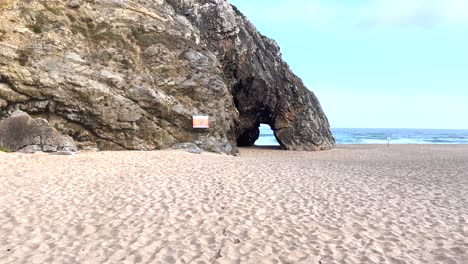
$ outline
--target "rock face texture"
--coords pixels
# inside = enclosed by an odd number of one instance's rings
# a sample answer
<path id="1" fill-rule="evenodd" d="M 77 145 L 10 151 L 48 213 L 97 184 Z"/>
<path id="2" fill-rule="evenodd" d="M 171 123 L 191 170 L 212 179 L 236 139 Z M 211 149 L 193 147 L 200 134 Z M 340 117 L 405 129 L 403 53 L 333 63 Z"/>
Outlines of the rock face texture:
<path id="1" fill-rule="evenodd" d="M 63 151 L 74 152 L 76 151 L 76 147 L 72 138 L 60 134 L 57 130 L 50 126 L 47 120 L 39 118 L 35 119 L 31 118 L 28 114 L 21 111 L 16 111 L 10 117 L 0 122 L 0 146 L 5 147 L 13 151 L 32 152 L 38 151 L 51 152 Z"/>
<path id="2" fill-rule="evenodd" d="M 317 99 L 291 71 L 281 57 L 280 50 L 274 41 L 261 35 L 245 17 L 225 0 L 106 0 L 30 1 L 0 1 L 0 120 L 8 117 L 18 108 L 33 116 L 46 119 L 63 134 L 71 136 L 80 148 L 147 150 L 167 148 L 177 143 L 190 142 L 205 150 L 232 154 L 237 153 L 237 146 L 251 146 L 258 137 L 260 123 L 270 124 L 282 148 L 290 150 L 319 150 L 331 148 L 334 144 L 327 120 Z M 203 130 L 192 129 L 192 115 L 206 115 L 210 117 L 210 128 Z"/>

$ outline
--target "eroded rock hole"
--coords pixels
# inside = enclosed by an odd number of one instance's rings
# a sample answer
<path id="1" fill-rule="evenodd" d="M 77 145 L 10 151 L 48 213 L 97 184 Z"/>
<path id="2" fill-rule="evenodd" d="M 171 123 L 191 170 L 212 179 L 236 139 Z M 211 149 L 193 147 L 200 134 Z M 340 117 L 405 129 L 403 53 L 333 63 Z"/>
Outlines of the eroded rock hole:
<path id="1" fill-rule="evenodd" d="M 253 146 L 257 139 L 259 138 L 260 134 L 259 127 L 257 126 L 255 126 L 250 129 L 244 130 L 243 133 L 241 133 L 237 140 L 237 145 L 240 147 L 249 147 Z"/>
<path id="2" fill-rule="evenodd" d="M 239 147 L 243 147 L 260 146 L 280 146 L 271 127 L 267 124 L 259 124 L 258 126 L 254 126 L 252 129 L 244 131 L 244 133 L 238 138 L 237 142 Z"/>
<path id="3" fill-rule="evenodd" d="M 260 133 L 258 138 L 255 142 L 256 147 L 257 146 L 280 146 L 274 134 L 274 132 L 268 124 L 260 124 L 259 131 Z"/>

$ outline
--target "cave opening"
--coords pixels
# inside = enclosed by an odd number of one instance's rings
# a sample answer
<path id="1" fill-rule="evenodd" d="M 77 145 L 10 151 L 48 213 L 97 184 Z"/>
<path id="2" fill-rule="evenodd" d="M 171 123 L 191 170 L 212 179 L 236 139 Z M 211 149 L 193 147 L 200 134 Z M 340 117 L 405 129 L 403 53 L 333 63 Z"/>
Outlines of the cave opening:
<path id="1" fill-rule="evenodd" d="M 237 145 L 240 147 L 251 147 L 255 146 L 260 147 L 276 147 L 280 148 L 281 146 L 277 139 L 274 131 L 269 124 L 263 123 L 257 123 L 250 129 L 245 130 L 240 136 L 237 140 Z"/>
<path id="2" fill-rule="evenodd" d="M 258 138 L 253 145 L 258 146 L 275 146 L 279 147 L 280 145 L 277 140 L 275 136 L 274 132 L 270 126 L 271 125 L 265 124 L 260 124 L 259 129 L 260 133 Z"/>

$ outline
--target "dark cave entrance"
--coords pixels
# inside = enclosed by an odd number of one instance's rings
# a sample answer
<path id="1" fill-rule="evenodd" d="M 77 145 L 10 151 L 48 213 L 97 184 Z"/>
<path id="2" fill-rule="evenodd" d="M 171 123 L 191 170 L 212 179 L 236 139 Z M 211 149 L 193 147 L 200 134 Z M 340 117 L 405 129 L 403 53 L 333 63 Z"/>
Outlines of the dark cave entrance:
<path id="1" fill-rule="evenodd" d="M 237 146 L 240 147 L 267 146 L 280 148 L 281 144 L 277 137 L 277 131 L 275 127 L 276 113 L 276 109 L 278 104 L 277 100 L 271 98 L 271 94 L 265 94 L 269 89 L 264 80 L 249 76 L 250 77 L 240 79 L 232 88 L 235 106 L 239 112 L 240 116 L 237 138 Z"/>
<path id="2" fill-rule="evenodd" d="M 269 147 L 281 147 L 277 139 L 273 130 L 270 125 L 263 123 L 259 123 L 251 129 L 246 131 L 238 138 L 237 143 L 239 147 L 250 147 L 254 146 Z"/>

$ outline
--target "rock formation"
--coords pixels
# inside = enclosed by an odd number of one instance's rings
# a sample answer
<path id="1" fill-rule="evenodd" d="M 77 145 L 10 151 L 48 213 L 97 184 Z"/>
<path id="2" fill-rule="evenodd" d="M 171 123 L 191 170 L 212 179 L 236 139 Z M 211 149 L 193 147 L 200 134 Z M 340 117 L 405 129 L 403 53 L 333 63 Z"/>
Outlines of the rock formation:
<path id="1" fill-rule="evenodd" d="M 225 0 L 107 0 L 33 1 L 5 0 L 0 2 L 0 120 L 8 117 L 19 108 L 34 117 L 45 118 L 63 134 L 71 136 L 80 148 L 147 150 L 166 148 L 178 143 L 190 142 L 205 150 L 232 154 L 237 152 L 237 146 L 251 146 L 258 137 L 259 123 L 269 123 L 283 148 L 290 150 L 319 150 L 331 148 L 334 144 L 327 120 L 317 99 L 291 71 L 281 57 L 280 50 L 274 41 L 261 35 L 245 17 Z M 200 114 L 210 116 L 210 128 L 203 130 L 192 129 L 191 116 Z"/>
<path id="2" fill-rule="evenodd" d="M 50 126 L 47 120 L 39 118 L 35 119 L 31 118 L 28 114 L 18 110 L 13 113 L 10 117 L 4 120 L 0 121 L 0 146 L 13 151 L 28 152 L 44 151 L 45 152 L 55 152 L 59 151 L 74 152 L 76 151 L 76 147 L 72 138 L 60 134 L 57 130 Z"/>

